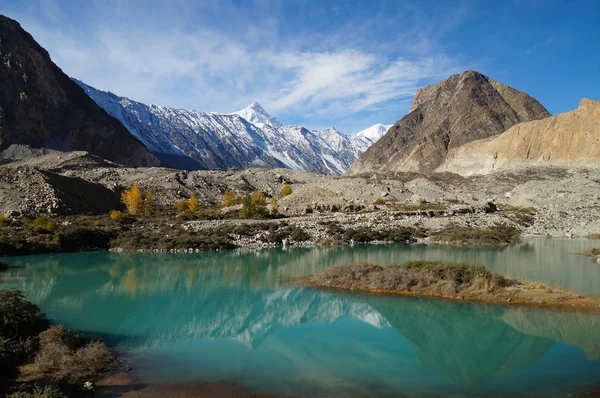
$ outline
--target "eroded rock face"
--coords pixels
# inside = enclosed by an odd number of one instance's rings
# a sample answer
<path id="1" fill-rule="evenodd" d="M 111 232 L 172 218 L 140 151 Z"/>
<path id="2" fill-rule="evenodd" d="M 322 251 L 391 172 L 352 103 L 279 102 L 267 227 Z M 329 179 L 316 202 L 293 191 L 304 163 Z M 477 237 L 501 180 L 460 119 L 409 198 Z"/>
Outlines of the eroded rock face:
<path id="1" fill-rule="evenodd" d="M 349 170 L 347 174 L 354 175 L 372 171 L 412 172 L 431 172 L 443 163 L 449 150 L 476 140 L 497 135 L 518 123 L 545 118 L 551 114 L 535 99 L 524 93 L 497 82 L 475 71 L 468 71 L 461 74 L 453 75 L 448 79 L 435 85 L 426 87 L 417 92 L 410 113 L 392 126 L 385 136 L 367 150 Z"/>
<path id="2" fill-rule="evenodd" d="M 496 171 L 520 169 L 530 167 L 549 166 L 576 167 L 600 167 L 600 101 L 582 99 L 577 109 L 548 118 L 519 124 L 497 136 L 472 142 L 450 151 L 445 162 L 439 167 L 437 171 L 448 171 L 463 175 L 488 174 Z"/>
<path id="3" fill-rule="evenodd" d="M 26 144 L 35 147 L 44 147 L 66 150 L 84 150 L 110 160 L 131 166 L 153 166 L 159 163 L 153 155 L 115 119 L 110 116 L 90 99 L 85 92 L 53 63 L 48 54 L 16 21 L 0 15 L 0 151 L 12 144 Z"/>

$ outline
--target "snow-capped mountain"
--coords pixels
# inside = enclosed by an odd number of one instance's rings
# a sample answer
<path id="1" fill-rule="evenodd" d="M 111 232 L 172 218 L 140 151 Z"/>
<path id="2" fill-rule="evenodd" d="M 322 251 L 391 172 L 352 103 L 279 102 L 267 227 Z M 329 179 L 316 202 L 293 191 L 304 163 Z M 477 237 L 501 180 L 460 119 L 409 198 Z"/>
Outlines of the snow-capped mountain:
<path id="1" fill-rule="evenodd" d="M 281 122 L 275 117 L 273 117 L 266 112 L 258 102 L 253 102 L 251 105 L 240 111 L 232 113 L 237 114 L 251 123 L 261 128 L 267 125 L 271 127 L 278 128 L 283 126 Z"/>
<path id="2" fill-rule="evenodd" d="M 335 175 L 342 175 L 369 146 L 377 140 L 381 130 L 374 126 L 353 136 L 342 134 L 334 128 L 314 132 L 300 126 L 283 126 L 277 118 L 271 116 L 256 101 L 243 110 L 230 114 L 210 113 L 143 104 L 111 93 L 98 90 L 79 81 L 75 80 L 100 107 L 117 119 L 167 166 L 184 169 L 218 169 L 260 167 L 281 167 L 312 172 Z"/>
<path id="3" fill-rule="evenodd" d="M 357 133 L 356 136 L 368 140 L 373 143 L 380 139 L 393 125 L 384 125 L 379 123 Z"/>

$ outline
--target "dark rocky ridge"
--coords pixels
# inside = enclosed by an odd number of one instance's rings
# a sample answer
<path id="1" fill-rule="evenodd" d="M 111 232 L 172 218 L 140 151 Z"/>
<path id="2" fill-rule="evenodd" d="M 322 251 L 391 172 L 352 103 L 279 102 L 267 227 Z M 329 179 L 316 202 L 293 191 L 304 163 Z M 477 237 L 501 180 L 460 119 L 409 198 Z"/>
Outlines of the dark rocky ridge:
<path id="1" fill-rule="evenodd" d="M 130 166 L 154 166 L 159 164 L 158 160 L 120 123 L 95 104 L 91 98 L 56 65 L 52 61 L 48 53 L 15 21 L 0 14 L 0 151 L 13 144 L 26 144 L 38 148 L 42 147 L 73 150 L 84 150 L 110 160 Z"/>
<path id="2" fill-rule="evenodd" d="M 500 134 L 517 123 L 541 119 L 551 115 L 537 100 L 524 93 L 497 82 L 475 71 L 468 71 L 461 74 L 457 74 L 438 84 L 426 87 L 417 92 L 409 113 L 388 130 L 385 136 L 367 150 L 350 169 L 347 174 L 352 175 L 375 171 L 410 172 L 431 172 L 444 162 L 449 149 L 461 146 L 472 141 Z"/>

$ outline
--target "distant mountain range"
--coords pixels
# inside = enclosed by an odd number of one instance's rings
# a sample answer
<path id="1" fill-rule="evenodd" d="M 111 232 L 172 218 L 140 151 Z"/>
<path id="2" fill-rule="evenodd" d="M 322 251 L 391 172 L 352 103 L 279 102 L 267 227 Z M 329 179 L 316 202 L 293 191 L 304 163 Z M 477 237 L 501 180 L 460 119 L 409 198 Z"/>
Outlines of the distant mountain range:
<path id="1" fill-rule="evenodd" d="M 304 171 L 335 175 L 342 175 L 366 149 L 383 136 L 390 126 L 378 124 L 354 135 L 343 134 L 334 128 L 323 130 L 310 130 L 301 126 L 285 126 L 275 117 L 269 115 L 259 103 L 255 102 L 243 110 L 231 114 L 211 113 L 144 104 L 111 93 L 98 90 L 80 81 L 75 80 L 94 101 L 109 114 L 118 120 L 156 156 L 164 165 L 184 169 L 219 169 L 257 167 L 281 167 Z"/>
<path id="2" fill-rule="evenodd" d="M 453 75 L 442 82 L 419 89 L 408 114 L 391 126 L 379 124 L 353 135 L 343 134 L 336 129 L 311 130 L 302 126 L 284 125 L 256 102 L 244 109 L 230 114 L 200 112 L 145 104 L 99 90 L 71 78 L 52 62 L 49 54 L 14 20 L 0 14 L 0 163 L 36 154 L 38 150 L 83 151 L 126 166 L 163 166 L 181 169 L 240 169 L 252 167 L 283 168 L 333 175 L 346 174 L 449 171 L 465 175 L 490 173 L 494 171 L 534 166 L 594 167 L 598 166 L 598 102 L 585 99 L 578 110 L 551 118 L 549 113 L 535 98 L 474 71 Z M 25 149 L 13 150 L 16 145 Z"/>

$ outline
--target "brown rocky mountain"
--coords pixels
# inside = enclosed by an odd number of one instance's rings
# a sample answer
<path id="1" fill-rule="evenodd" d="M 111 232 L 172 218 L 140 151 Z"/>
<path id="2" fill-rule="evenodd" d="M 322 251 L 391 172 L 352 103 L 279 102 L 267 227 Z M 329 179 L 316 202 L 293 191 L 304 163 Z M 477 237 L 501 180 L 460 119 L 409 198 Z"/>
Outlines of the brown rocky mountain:
<path id="1" fill-rule="evenodd" d="M 25 144 L 36 148 L 45 147 L 66 150 L 84 150 L 110 160 L 131 166 L 148 166 L 159 165 L 158 161 L 141 142 L 131 135 L 123 125 L 104 111 L 73 81 L 57 66 L 52 62 L 48 53 L 15 21 L 0 14 L 0 151 L 13 144 Z"/>
<path id="2" fill-rule="evenodd" d="M 417 92 L 409 113 L 389 129 L 385 136 L 367 150 L 350 169 L 346 174 L 351 175 L 377 171 L 406 172 L 432 172 L 443 163 L 449 150 L 476 140 L 500 134 L 517 123 L 546 118 L 551 114 L 535 99 L 524 93 L 497 82 L 475 71 L 468 71 L 463 73 L 454 75 L 442 82 L 422 89 Z"/>
<path id="3" fill-rule="evenodd" d="M 600 167 L 600 101 L 582 99 L 577 109 L 548 118 L 519 124 L 497 136 L 475 141 L 449 151 L 446 161 L 439 167 L 437 171 L 448 171 L 463 175 L 486 174 L 496 171 L 519 169 L 534 166 L 591 167 Z"/>

